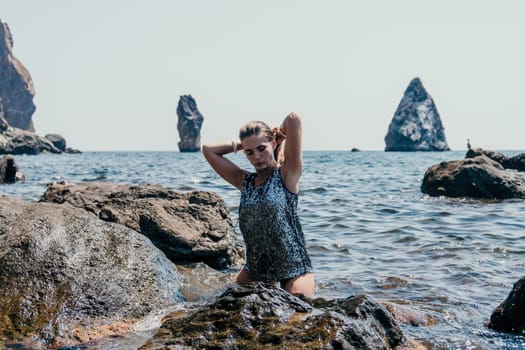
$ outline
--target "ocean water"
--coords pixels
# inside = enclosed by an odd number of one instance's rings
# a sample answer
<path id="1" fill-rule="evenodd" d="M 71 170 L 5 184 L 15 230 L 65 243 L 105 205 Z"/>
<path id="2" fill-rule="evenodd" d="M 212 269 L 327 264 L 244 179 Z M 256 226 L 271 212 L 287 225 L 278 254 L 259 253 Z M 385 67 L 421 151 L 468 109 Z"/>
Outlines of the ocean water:
<path id="1" fill-rule="evenodd" d="M 421 193 L 420 187 L 425 170 L 438 162 L 464 158 L 464 151 L 418 153 L 403 153 L 372 151 L 354 152 L 337 152 L 305 151 L 299 207 L 302 225 L 315 271 L 317 286 L 316 297 L 337 298 L 359 293 L 371 295 L 379 300 L 405 305 L 431 321 L 425 326 L 402 325 L 406 334 L 420 341 L 430 349 L 525 349 L 525 337 L 500 334 L 487 329 L 484 325 L 495 308 L 506 298 L 515 282 L 525 274 L 525 200 L 488 201 L 429 197 Z M 77 155 L 15 156 L 16 162 L 25 174 L 26 182 L 0 186 L 0 194 L 37 201 L 46 189 L 46 184 L 55 181 L 81 182 L 86 181 L 105 181 L 130 184 L 155 183 L 180 191 L 199 190 L 215 191 L 225 199 L 236 224 L 239 192 L 217 176 L 199 153 L 159 152 L 88 152 Z M 240 152 L 230 158 L 249 170 L 249 164 Z M 198 285 L 203 295 L 210 295 L 215 287 L 204 284 Z M 521 152 L 502 152 L 510 156 Z M 119 348 L 117 343 L 107 348 Z M 121 348 L 127 347 L 122 340 Z"/>

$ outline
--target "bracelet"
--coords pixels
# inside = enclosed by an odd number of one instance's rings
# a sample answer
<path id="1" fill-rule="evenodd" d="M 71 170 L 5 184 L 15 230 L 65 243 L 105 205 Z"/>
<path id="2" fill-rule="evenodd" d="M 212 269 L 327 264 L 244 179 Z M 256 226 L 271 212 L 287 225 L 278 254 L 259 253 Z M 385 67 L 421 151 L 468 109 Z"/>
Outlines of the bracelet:
<path id="1" fill-rule="evenodd" d="M 237 153 L 238 148 L 237 143 L 233 138 L 231 141 L 232 148 L 234 153 Z"/>

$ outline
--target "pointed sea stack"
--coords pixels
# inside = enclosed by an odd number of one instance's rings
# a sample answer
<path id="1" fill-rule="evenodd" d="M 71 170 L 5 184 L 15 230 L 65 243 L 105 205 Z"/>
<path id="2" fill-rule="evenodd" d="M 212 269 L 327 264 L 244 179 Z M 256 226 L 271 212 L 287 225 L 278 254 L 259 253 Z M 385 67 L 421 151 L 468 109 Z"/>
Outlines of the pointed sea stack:
<path id="1" fill-rule="evenodd" d="M 177 126 L 180 138 L 180 142 L 178 144 L 180 152 L 200 152 L 200 132 L 204 118 L 197 108 L 194 98 L 190 95 L 184 95 L 180 97 L 177 109 L 178 121 Z"/>
<path id="2" fill-rule="evenodd" d="M 415 77 L 409 84 L 389 126 L 385 141 L 386 144 L 385 151 L 446 151 L 450 150 L 447 144 L 443 126 L 439 114 L 432 98 L 427 92 L 423 86 L 419 78 Z"/>
<path id="3" fill-rule="evenodd" d="M 8 25 L 0 20 L 0 96 L 3 106 L 4 116 L 9 125 L 16 128 L 33 132 L 35 131 L 32 120 L 32 116 L 36 108 L 33 101 L 34 94 L 35 94 L 32 80 L 28 71 L 18 59 L 12 54 L 13 44 L 13 39 L 10 31 Z"/>

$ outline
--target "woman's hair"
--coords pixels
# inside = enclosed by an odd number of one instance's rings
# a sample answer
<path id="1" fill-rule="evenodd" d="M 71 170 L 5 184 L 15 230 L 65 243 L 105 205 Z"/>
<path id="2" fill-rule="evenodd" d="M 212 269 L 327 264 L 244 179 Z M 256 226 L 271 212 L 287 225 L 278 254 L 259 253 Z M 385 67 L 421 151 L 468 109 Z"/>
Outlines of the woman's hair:
<path id="1" fill-rule="evenodd" d="M 246 124 L 240 128 L 239 134 L 239 138 L 241 141 L 246 138 L 255 135 L 260 135 L 269 142 L 275 139 L 274 133 L 270 127 L 265 123 L 261 121 L 251 121 Z"/>
<path id="2" fill-rule="evenodd" d="M 246 138 L 255 135 L 259 135 L 263 137 L 266 141 L 270 142 L 276 140 L 276 136 L 271 128 L 265 123 L 261 121 L 251 121 L 246 124 L 240 128 L 239 134 L 239 138 L 241 141 Z M 280 150 L 282 149 L 281 144 L 280 144 L 275 147 L 274 152 L 274 158 L 281 164 L 284 159 L 281 151 L 281 157 L 279 157 Z"/>

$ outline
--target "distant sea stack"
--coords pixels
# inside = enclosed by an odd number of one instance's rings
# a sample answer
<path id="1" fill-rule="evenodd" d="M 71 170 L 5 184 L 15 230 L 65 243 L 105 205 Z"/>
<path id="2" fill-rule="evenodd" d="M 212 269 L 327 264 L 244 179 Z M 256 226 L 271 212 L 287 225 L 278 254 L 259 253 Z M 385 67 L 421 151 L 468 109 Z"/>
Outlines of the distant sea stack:
<path id="1" fill-rule="evenodd" d="M 439 114 L 432 98 L 427 92 L 423 86 L 419 78 L 415 77 L 409 84 L 389 126 L 385 141 L 386 144 L 385 151 L 446 151 L 450 150 L 447 144 L 443 126 Z"/>
<path id="2" fill-rule="evenodd" d="M 36 108 L 33 102 L 34 90 L 32 79 L 28 71 L 16 57 L 12 54 L 13 44 L 13 39 L 10 31 L 8 25 L 0 20 L 0 96 L 3 106 L 4 116 L 9 125 L 16 128 L 33 132 L 35 131 L 32 120 L 32 116 Z"/>
<path id="3" fill-rule="evenodd" d="M 184 95 L 180 97 L 177 109 L 178 121 L 177 126 L 180 138 L 180 142 L 178 144 L 180 152 L 200 152 L 200 132 L 204 118 L 197 108 L 194 98 L 190 95 Z"/>

